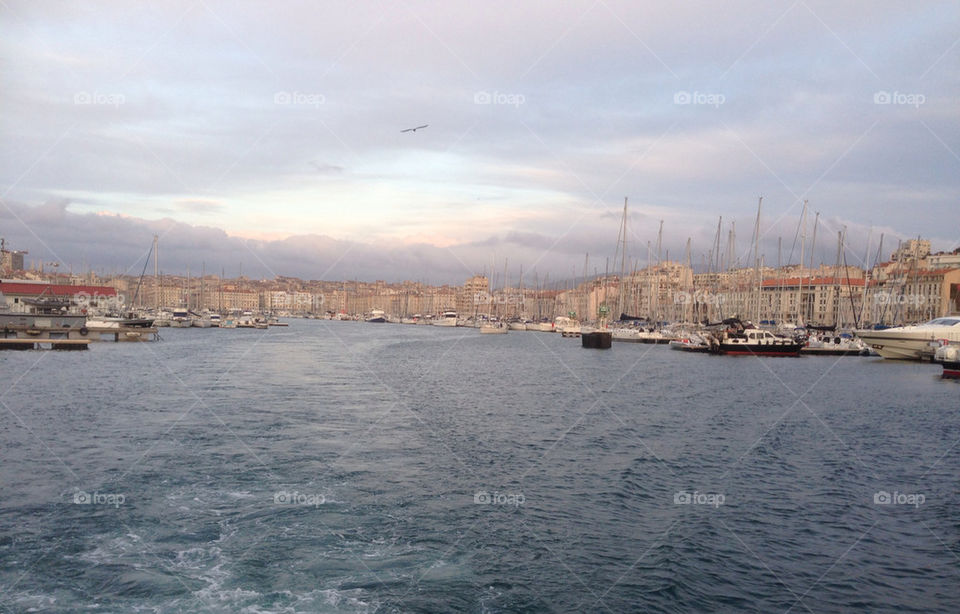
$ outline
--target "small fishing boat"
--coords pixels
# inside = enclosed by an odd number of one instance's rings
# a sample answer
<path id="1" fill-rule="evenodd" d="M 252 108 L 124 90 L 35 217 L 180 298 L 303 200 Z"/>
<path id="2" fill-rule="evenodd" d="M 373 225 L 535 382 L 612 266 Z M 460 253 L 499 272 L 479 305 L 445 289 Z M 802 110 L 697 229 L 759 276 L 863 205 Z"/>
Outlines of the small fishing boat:
<path id="1" fill-rule="evenodd" d="M 801 350 L 801 354 L 808 355 L 851 356 L 869 355 L 869 349 L 863 341 L 847 333 L 842 333 L 838 335 L 816 335 L 809 337 Z"/>
<path id="2" fill-rule="evenodd" d="M 383 310 L 375 309 L 370 312 L 370 315 L 366 318 L 366 322 L 371 323 L 385 323 L 387 320 L 385 316 L 385 312 Z"/>
<path id="3" fill-rule="evenodd" d="M 481 334 L 506 334 L 508 331 L 508 327 L 504 323 L 492 321 L 490 322 L 486 322 L 480 325 L 479 329 Z"/>
<path id="4" fill-rule="evenodd" d="M 688 336 L 682 336 L 669 342 L 670 348 L 674 350 L 698 353 L 709 353 L 710 347 L 706 340 L 698 335 L 692 334 Z"/>

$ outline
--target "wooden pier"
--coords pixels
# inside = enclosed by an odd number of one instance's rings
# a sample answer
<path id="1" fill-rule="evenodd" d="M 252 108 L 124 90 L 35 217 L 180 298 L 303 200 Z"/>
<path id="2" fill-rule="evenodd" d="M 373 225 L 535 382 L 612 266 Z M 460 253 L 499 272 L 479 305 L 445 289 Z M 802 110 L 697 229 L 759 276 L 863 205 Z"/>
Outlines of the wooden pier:
<path id="1" fill-rule="evenodd" d="M 87 339 L 62 339 L 40 338 L 33 339 L 25 338 L 0 338 L 0 350 L 24 350 L 43 349 L 48 345 L 49 349 L 58 350 L 87 350 L 91 341 Z"/>
<path id="2" fill-rule="evenodd" d="M 98 329 L 94 328 L 89 330 L 88 335 L 92 341 L 125 342 L 146 342 L 159 340 L 158 328 L 154 327 L 123 327 L 121 328 Z"/>
<path id="3" fill-rule="evenodd" d="M 153 327 L 87 328 L 88 327 L 66 329 L 48 328 L 39 328 L 31 326 L 8 326 L 0 330 L 0 341 L 5 349 L 31 349 L 40 345 L 54 345 L 53 349 L 83 349 L 92 342 L 146 342 L 159 340 L 158 328 Z"/>

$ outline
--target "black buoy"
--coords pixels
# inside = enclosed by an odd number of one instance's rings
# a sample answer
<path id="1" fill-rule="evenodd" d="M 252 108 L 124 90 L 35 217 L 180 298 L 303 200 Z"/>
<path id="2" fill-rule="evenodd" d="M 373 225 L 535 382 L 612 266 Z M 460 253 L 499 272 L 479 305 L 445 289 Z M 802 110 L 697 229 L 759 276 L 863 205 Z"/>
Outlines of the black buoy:
<path id="1" fill-rule="evenodd" d="M 610 349 L 612 345 L 612 334 L 609 332 L 590 332 L 581 334 L 582 347 L 592 349 Z"/>

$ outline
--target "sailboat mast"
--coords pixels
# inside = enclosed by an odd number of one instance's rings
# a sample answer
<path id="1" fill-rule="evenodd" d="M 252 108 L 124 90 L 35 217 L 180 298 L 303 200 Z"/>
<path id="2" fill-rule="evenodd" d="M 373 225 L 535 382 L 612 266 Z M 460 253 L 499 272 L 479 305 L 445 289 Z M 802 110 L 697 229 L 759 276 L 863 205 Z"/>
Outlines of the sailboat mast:
<path id="1" fill-rule="evenodd" d="M 156 291 L 155 296 L 156 309 L 159 312 L 161 305 L 162 286 L 160 285 L 159 268 L 159 264 L 158 260 L 159 256 L 158 245 L 158 235 L 154 234 L 153 248 L 154 254 L 154 282 Z"/>
<path id="2" fill-rule="evenodd" d="M 620 223 L 620 229 L 623 252 L 620 256 L 620 295 L 617 301 L 617 308 L 622 315 L 628 309 L 625 298 L 627 290 L 627 280 L 626 276 L 627 264 L 627 197 L 623 196 L 623 219 Z"/>
<path id="3" fill-rule="evenodd" d="M 801 249 L 799 273 L 798 298 L 797 313 L 798 320 L 796 323 L 800 325 L 805 325 L 805 319 L 803 295 L 803 280 L 805 257 L 806 225 L 807 206 L 808 201 L 804 200 L 801 218 Z"/>
<path id="4" fill-rule="evenodd" d="M 759 234 L 761 210 L 763 197 L 760 195 L 758 202 L 758 209 L 755 227 L 754 248 L 754 258 L 756 270 L 756 320 L 758 324 L 760 320 L 760 287 L 761 283 L 760 279 L 761 273 L 759 255 Z"/>

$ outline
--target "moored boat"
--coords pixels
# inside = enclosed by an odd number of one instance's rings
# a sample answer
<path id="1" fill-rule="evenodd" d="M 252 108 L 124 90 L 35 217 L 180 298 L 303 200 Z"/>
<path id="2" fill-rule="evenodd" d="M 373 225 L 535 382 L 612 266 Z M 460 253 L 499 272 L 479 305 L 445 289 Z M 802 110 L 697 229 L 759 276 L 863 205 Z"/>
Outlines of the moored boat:
<path id="1" fill-rule="evenodd" d="M 682 336 L 678 339 L 671 340 L 669 343 L 670 348 L 675 350 L 698 353 L 706 353 L 710 351 L 710 346 L 703 338 L 697 335 L 690 335 L 688 336 Z"/>
<path id="2" fill-rule="evenodd" d="M 880 330 L 862 329 L 855 331 L 855 335 L 884 358 L 913 360 L 932 359 L 935 349 L 931 342 L 945 340 L 954 343 L 960 343 L 960 317 L 940 317 L 918 325 L 896 327 Z"/>
<path id="3" fill-rule="evenodd" d="M 942 378 L 951 379 L 960 379 L 960 344 L 956 343 L 946 343 L 937 349 L 934 356 L 934 360 L 941 363 L 943 368 Z"/>
<path id="4" fill-rule="evenodd" d="M 188 328 L 193 326 L 193 319 L 187 309 L 173 309 L 170 321 L 170 326 L 176 328 Z"/>
<path id="5" fill-rule="evenodd" d="M 818 335 L 808 338 L 805 345 L 801 350 L 801 354 L 810 355 L 849 356 L 868 355 L 869 349 L 863 341 L 848 334 L 841 334 L 833 336 Z"/>
<path id="6" fill-rule="evenodd" d="M 370 315 L 366 318 L 366 322 L 371 323 L 385 323 L 387 320 L 385 316 L 385 312 L 383 310 L 375 309 L 370 312 Z"/>
<path id="7" fill-rule="evenodd" d="M 432 325 L 446 327 L 453 327 L 457 326 L 457 312 L 452 310 L 443 312 L 441 317 L 433 320 Z"/>
<path id="8" fill-rule="evenodd" d="M 723 321 L 729 328 L 705 336 L 711 353 L 723 355 L 789 356 L 800 356 L 800 351 L 804 342 L 795 338 L 778 336 L 769 331 L 755 328 L 749 323 L 745 324 L 735 318 Z"/>
<path id="9" fill-rule="evenodd" d="M 480 325 L 479 329 L 481 334 L 506 334 L 508 331 L 508 327 L 501 322 L 487 322 Z"/>

